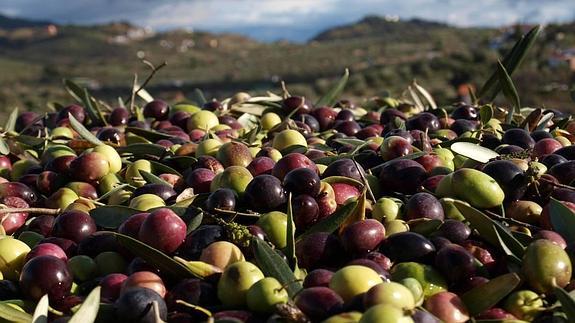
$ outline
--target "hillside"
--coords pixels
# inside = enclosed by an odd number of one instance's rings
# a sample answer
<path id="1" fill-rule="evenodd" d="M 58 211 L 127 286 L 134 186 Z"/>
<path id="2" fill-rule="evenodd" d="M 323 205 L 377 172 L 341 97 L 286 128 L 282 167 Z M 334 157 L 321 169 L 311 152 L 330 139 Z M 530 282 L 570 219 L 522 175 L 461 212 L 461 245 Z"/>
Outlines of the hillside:
<path id="1" fill-rule="evenodd" d="M 418 20 L 398 21 L 376 17 L 367 17 L 357 23 L 326 30 L 307 44 L 295 44 L 287 42 L 261 43 L 249 38 L 232 34 L 217 34 L 176 30 L 163 33 L 122 22 L 97 26 L 57 26 L 37 25 L 3 30 L 0 36 L 0 104 L 6 110 L 13 106 L 44 109 L 47 101 L 66 102 L 70 100 L 61 85 L 62 78 L 75 78 L 90 88 L 98 96 L 111 101 L 127 95 L 135 73 L 143 80 L 149 69 L 139 61 L 142 57 L 157 64 L 164 61 L 168 63 L 147 87 L 151 94 L 171 100 L 185 98 L 196 88 L 202 88 L 208 97 L 222 97 L 247 88 L 255 93 L 278 89 L 282 79 L 286 81 L 291 92 L 314 98 L 324 92 L 346 67 L 350 68 L 352 75 L 344 96 L 349 97 L 380 95 L 386 92 L 401 94 L 414 77 L 440 100 L 448 102 L 456 98 L 456 86 L 468 82 L 479 87 L 492 70 L 498 57 L 507 51 L 523 30 L 512 28 L 495 29 L 457 28 L 437 23 Z M 573 109 L 568 90 L 573 73 L 567 60 L 575 55 L 575 24 L 547 26 L 541 38 L 514 78 L 524 104 L 537 106 L 543 104 L 563 109 Z"/>

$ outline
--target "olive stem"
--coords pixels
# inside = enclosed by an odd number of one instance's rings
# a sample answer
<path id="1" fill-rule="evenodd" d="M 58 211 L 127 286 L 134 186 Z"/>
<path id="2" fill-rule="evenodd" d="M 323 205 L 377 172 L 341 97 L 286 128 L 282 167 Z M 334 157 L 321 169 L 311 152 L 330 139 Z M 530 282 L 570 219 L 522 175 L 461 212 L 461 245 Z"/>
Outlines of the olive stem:
<path id="1" fill-rule="evenodd" d="M 575 188 L 568 185 L 557 183 L 554 182 L 550 180 L 546 179 L 542 177 L 538 179 L 541 180 L 548 184 L 552 185 L 553 186 L 562 188 L 575 191 Z"/>
<path id="2" fill-rule="evenodd" d="M 491 217 L 497 220 L 507 222 L 511 224 L 527 227 L 530 231 L 536 232 L 541 230 L 539 227 L 520 221 L 510 218 L 501 216 L 493 212 L 488 210 L 483 211 Z"/>
<path id="3" fill-rule="evenodd" d="M 36 208 L 0 208 L 0 214 L 11 213 L 19 213 L 23 212 L 30 213 L 35 213 L 52 215 L 56 215 L 60 213 L 62 209 Z"/>
<path id="4" fill-rule="evenodd" d="M 152 71 L 135 92 L 134 90 L 132 97 L 126 100 L 124 103 L 126 105 L 131 101 L 133 101 L 135 96 L 136 95 L 143 89 L 144 89 L 158 71 L 167 65 L 167 62 L 163 61 L 160 65 L 156 66 L 147 61 L 144 61 L 144 63 L 152 68 Z"/>
<path id="5" fill-rule="evenodd" d="M 352 162 L 353 161 L 355 166 L 359 173 L 362 180 L 364 186 L 366 187 L 372 201 L 376 202 L 376 199 L 371 189 L 369 184 L 365 178 L 356 160 L 352 158 Z"/>

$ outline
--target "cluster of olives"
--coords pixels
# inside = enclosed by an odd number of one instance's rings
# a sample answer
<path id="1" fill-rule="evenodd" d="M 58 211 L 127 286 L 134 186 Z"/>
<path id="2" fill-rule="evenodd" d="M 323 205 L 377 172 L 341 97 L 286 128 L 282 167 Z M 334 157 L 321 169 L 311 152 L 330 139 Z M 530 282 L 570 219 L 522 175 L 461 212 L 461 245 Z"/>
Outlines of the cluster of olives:
<path id="1" fill-rule="evenodd" d="M 316 106 L 302 97 L 269 98 L 265 105 L 242 92 L 228 100 L 208 102 L 201 107 L 190 104 L 169 104 L 160 100 L 148 102 L 137 114 L 122 106 L 102 113 L 104 120 L 97 120 L 81 105 L 71 105 L 43 116 L 33 112 L 19 113 L 14 128 L 4 134 L 11 153 L 0 157 L 0 207 L 4 237 L 0 239 L 0 300 L 22 311 L 33 312 L 35 303 L 47 294 L 52 311 L 48 319 L 66 323 L 94 287 L 101 286 L 101 304 L 97 321 L 140 322 L 194 322 L 206 320 L 244 322 L 298 321 L 351 322 L 465 322 L 471 319 L 528 321 L 557 319 L 554 288 L 573 289 L 571 260 L 575 258 L 575 243 L 555 228 L 550 204 L 554 199 L 575 212 L 575 123 L 557 111 L 533 111 L 532 116 L 556 113 L 536 129 L 518 115 L 513 125 L 504 124 L 498 110 L 486 105 L 490 118 L 485 119 L 478 106 L 459 104 L 425 112 L 411 104 L 390 98 L 368 100 L 357 106 L 345 100 L 330 106 Z M 200 266 L 207 274 L 196 277 L 176 277 L 154 260 L 120 244 L 117 234 L 134 239 L 175 260 Z M 486 215 L 526 246 L 522 257 L 511 258 L 508 248 L 493 242 L 466 214 L 470 209 Z M 260 240 L 274 249 L 285 267 L 294 255 L 297 264 L 290 264 L 295 280 L 287 283 L 262 268 L 253 245 Z M 489 283 L 510 273 L 518 273 L 517 286 L 492 301 L 490 306 L 476 310 L 490 294 L 470 297 L 481 288 L 503 288 Z M 461 151 L 450 144 L 462 140 L 497 157 L 484 160 L 477 152 Z M 287 292 L 291 283 L 301 287 L 294 293 Z M 88 130 L 96 140 L 81 133 Z M 258 127 L 248 126 L 255 118 Z"/>

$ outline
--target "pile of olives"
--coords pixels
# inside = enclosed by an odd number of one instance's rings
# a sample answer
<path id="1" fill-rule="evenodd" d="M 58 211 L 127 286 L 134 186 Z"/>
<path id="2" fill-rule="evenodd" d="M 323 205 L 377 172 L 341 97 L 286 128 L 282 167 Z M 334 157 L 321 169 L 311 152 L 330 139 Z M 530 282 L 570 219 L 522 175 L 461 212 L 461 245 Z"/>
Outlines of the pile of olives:
<path id="1" fill-rule="evenodd" d="M 139 106 L 108 109 L 74 103 L 49 113 L 14 112 L 2 133 L 0 163 L 1 236 L 0 241 L 0 317 L 9 320 L 17 314 L 31 319 L 37 305 L 47 294 L 50 310 L 45 313 L 49 321 L 62 322 L 91 311 L 96 322 L 366 322 L 458 322 L 492 320 L 500 322 L 568 322 L 573 288 L 572 261 L 575 256 L 575 120 L 557 110 L 523 109 L 507 123 L 505 111 L 492 105 L 459 104 L 426 110 L 405 100 L 375 98 L 358 102 L 343 101 L 319 106 L 300 96 L 251 97 L 241 92 L 229 99 L 198 104 L 151 101 Z M 87 295 L 99 295 L 95 304 L 88 305 Z"/>

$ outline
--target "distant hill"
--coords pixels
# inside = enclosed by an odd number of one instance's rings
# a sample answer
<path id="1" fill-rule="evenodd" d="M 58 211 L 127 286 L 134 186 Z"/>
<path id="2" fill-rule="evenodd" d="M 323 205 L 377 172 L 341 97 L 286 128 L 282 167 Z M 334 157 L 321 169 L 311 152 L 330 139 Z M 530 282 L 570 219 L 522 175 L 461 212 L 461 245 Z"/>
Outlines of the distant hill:
<path id="1" fill-rule="evenodd" d="M 51 22 L 45 21 L 32 20 L 14 17 L 5 16 L 0 14 L 0 29 L 8 29 L 23 28 L 36 27 L 45 26 L 51 24 Z"/>
<path id="2" fill-rule="evenodd" d="M 445 24 L 418 19 L 406 20 L 401 20 L 394 18 L 388 18 L 377 16 L 368 16 L 357 22 L 342 26 L 331 28 L 322 32 L 312 39 L 315 41 L 325 41 L 351 39 L 361 37 L 382 37 L 391 40 L 412 40 L 410 41 L 422 40 L 430 34 L 439 30 L 444 30 L 452 28 Z"/>
<path id="3" fill-rule="evenodd" d="M 351 99 L 384 94 L 401 95 L 414 78 L 430 91 L 439 102 L 446 103 L 456 99 L 458 85 L 467 81 L 478 88 L 494 69 L 498 58 L 510 48 L 527 26 L 504 28 L 459 28 L 439 23 L 421 20 L 397 20 L 384 17 L 369 16 L 355 23 L 326 30 L 304 45 L 285 41 L 266 43 L 236 34 L 221 34 L 198 31 L 176 30 L 159 32 L 124 22 L 87 26 L 63 25 L 47 26 L 48 22 L 38 22 L 0 16 L 0 113 L 16 105 L 30 109 L 46 109 L 46 102 L 68 103 L 71 99 L 62 86 L 62 77 L 80 80 L 97 96 L 112 103 L 129 95 L 135 72 L 142 81 L 150 71 L 141 61 L 142 57 L 156 65 L 165 61 L 169 64 L 157 74 L 146 88 L 152 95 L 172 100 L 190 97 L 196 87 L 202 89 L 208 99 L 226 97 L 242 89 L 256 94 L 280 90 L 282 80 L 286 82 L 291 93 L 316 98 L 325 92 L 347 67 L 351 70 L 351 76 L 343 96 Z M 569 109 L 573 107 L 568 91 L 575 76 L 575 57 L 569 64 L 569 59 L 575 55 L 575 24 L 548 25 L 528 57 L 513 77 L 522 103 L 534 106 L 542 105 Z"/>

